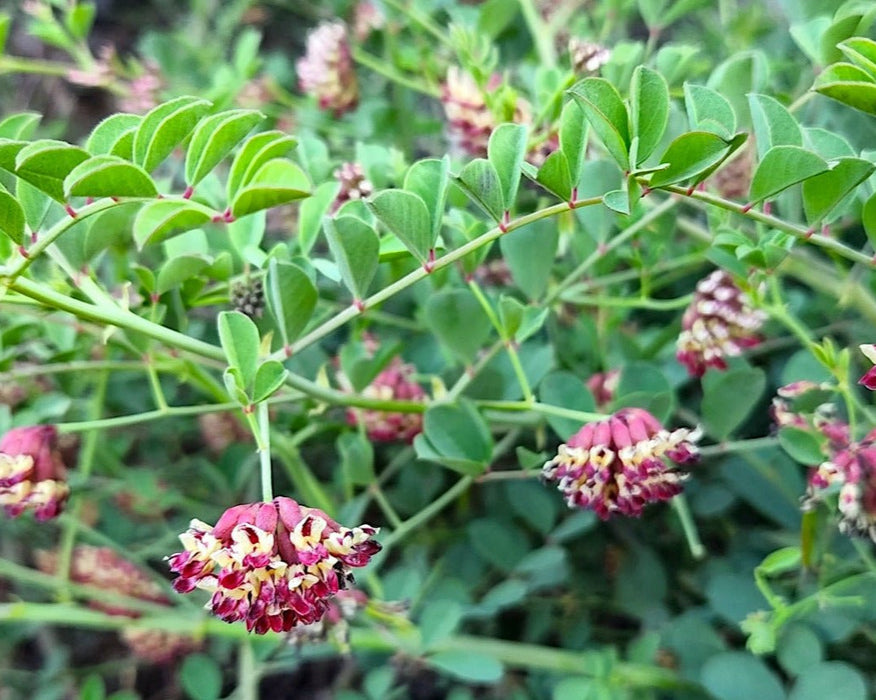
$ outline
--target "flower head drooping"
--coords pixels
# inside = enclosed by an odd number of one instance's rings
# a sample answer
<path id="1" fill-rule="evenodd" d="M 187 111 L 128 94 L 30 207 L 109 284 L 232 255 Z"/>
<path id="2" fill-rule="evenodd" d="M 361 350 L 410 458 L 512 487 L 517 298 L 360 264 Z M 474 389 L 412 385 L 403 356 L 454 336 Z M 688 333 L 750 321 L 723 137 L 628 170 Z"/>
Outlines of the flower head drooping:
<path id="1" fill-rule="evenodd" d="M 858 383 L 870 390 L 876 390 L 876 344 L 863 344 L 859 346 L 861 351 L 874 366 L 872 367 L 860 378 Z"/>
<path id="2" fill-rule="evenodd" d="M 207 607 L 225 622 L 245 621 L 247 630 L 262 634 L 268 631 L 288 631 L 298 625 L 308 625 L 321 619 L 326 612 L 331 598 L 346 587 L 351 568 L 364 566 L 381 547 L 373 538 L 379 530 L 366 525 L 350 529 L 341 526 L 320 510 L 301 506 L 291 498 L 279 497 L 270 502 L 240 505 L 227 509 L 213 527 L 199 520 L 192 520 L 189 529 L 179 536 L 185 550 L 169 557 L 170 569 L 179 576 L 172 582 L 176 591 L 186 593 L 199 588 L 213 593 Z"/>
<path id="3" fill-rule="evenodd" d="M 171 606 L 171 601 L 158 584 L 136 565 L 109 548 L 80 545 L 73 550 L 70 562 L 70 581 L 109 591 L 161 605 Z M 121 636 L 135 655 L 151 663 L 166 663 L 198 648 L 199 644 L 191 637 L 161 630 L 129 627 L 122 630 Z M 105 603 L 94 599 L 89 605 L 110 615 L 125 616 L 134 619 L 140 617 L 140 612 L 116 603 Z M 36 552 L 36 562 L 41 571 L 53 574 L 58 570 L 58 553 L 43 550 Z"/>
<path id="4" fill-rule="evenodd" d="M 694 442 L 700 438 L 699 430 L 678 429 L 671 432 L 664 429 L 657 419 L 643 408 L 624 408 L 605 420 L 587 424 L 565 444 L 560 445 L 557 456 L 543 466 L 543 479 L 557 482 L 559 490 L 565 494 L 568 506 L 591 509 L 603 520 L 615 513 L 638 517 L 647 503 L 668 500 L 682 491 L 681 482 L 687 477 L 666 463 L 665 457 L 681 465 L 696 461 L 698 455 Z"/>
<path id="5" fill-rule="evenodd" d="M 831 458 L 821 463 L 810 475 L 809 486 L 809 495 L 803 506 L 810 505 L 821 497 L 825 491 L 835 487 L 839 487 L 838 506 L 840 516 L 839 527 L 841 532 L 854 536 L 868 536 L 876 542 L 876 430 L 872 430 L 859 442 L 851 442 L 841 449 L 832 449 L 833 454 Z"/>
<path id="6" fill-rule="evenodd" d="M 306 54 L 296 64 L 300 90 L 317 98 L 320 109 L 333 111 L 336 117 L 354 108 L 358 102 L 359 93 L 350 50 L 346 26 L 340 22 L 327 22 L 321 24 L 308 35 Z"/>
<path id="7" fill-rule="evenodd" d="M 342 204 L 348 201 L 364 199 L 373 193 L 373 185 L 367 178 L 360 164 L 346 162 L 334 171 L 333 175 L 341 186 L 332 206 L 332 213 L 336 212 Z"/>
<path id="8" fill-rule="evenodd" d="M 620 370 L 616 369 L 594 374 L 587 380 L 586 385 L 591 392 L 595 400 L 597 408 L 601 409 L 610 403 L 613 399 L 620 381 Z"/>
<path id="9" fill-rule="evenodd" d="M 16 517 L 28 510 L 32 510 L 37 520 L 43 521 L 56 517 L 61 511 L 69 493 L 69 488 L 66 483 L 66 469 L 58 449 L 57 432 L 54 426 L 31 426 L 10 429 L 0 440 L 0 504 L 8 516 Z"/>
<path id="10" fill-rule="evenodd" d="M 372 409 L 362 409 L 350 408 L 347 412 L 348 422 L 352 425 L 363 423 L 368 436 L 372 441 L 387 442 L 399 441 L 411 443 L 422 430 L 423 416 L 419 413 L 388 412 Z M 426 393 L 420 385 L 413 381 L 412 376 L 416 370 L 415 366 L 403 362 L 400 357 L 395 357 L 389 364 L 362 393 L 363 397 L 385 400 L 405 400 L 420 401 L 426 399 Z"/>
<path id="11" fill-rule="evenodd" d="M 677 359 L 686 366 L 692 376 L 701 377 L 709 366 L 726 370 L 726 357 L 739 356 L 743 349 L 755 346 L 761 342 L 757 332 L 766 319 L 765 313 L 752 307 L 748 298 L 733 281 L 729 274 L 722 270 L 716 270 L 697 284 L 694 298 L 682 317 L 682 331 L 677 341 Z"/>

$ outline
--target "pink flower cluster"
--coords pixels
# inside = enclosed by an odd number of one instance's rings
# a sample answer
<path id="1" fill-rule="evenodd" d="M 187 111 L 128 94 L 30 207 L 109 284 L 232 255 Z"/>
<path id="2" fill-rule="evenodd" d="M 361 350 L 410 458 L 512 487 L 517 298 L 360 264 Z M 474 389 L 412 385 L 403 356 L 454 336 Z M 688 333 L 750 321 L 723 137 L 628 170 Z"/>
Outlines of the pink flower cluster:
<path id="1" fill-rule="evenodd" d="M 421 413 L 388 412 L 372 409 L 349 408 L 347 412 L 348 423 L 355 426 L 362 423 L 369 438 L 378 442 L 391 442 L 398 441 L 410 443 L 422 431 L 423 417 Z M 362 397 L 384 400 L 399 400 L 422 401 L 426 399 L 426 394 L 422 387 L 413 380 L 412 376 L 416 371 L 415 366 L 403 362 L 400 357 L 395 357 L 384 370 L 380 372 L 371 384 L 362 391 Z M 341 383 L 348 383 L 345 378 L 339 377 Z"/>
<path id="2" fill-rule="evenodd" d="M 320 109 L 333 111 L 336 117 L 356 107 L 359 98 L 358 85 L 354 71 L 346 26 L 340 22 L 327 22 L 321 24 L 308 35 L 306 53 L 296 64 L 300 91 L 317 98 Z"/>
<path id="3" fill-rule="evenodd" d="M 694 298 L 682 317 L 682 331 L 677 341 L 677 359 L 686 366 L 692 376 L 701 377 L 709 366 L 723 370 L 727 367 L 725 358 L 740 355 L 743 349 L 755 346 L 761 342 L 757 332 L 767 318 L 765 313 L 752 307 L 749 299 L 739 288 L 728 273 L 722 270 L 716 270 L 697 284 Z"/>
<path id="4" fill-rule="evenodd" d="M 0 504 L 8 517 L 17 517 L 27 511 L 33 511 L 37 520 L 44 521 L 58 516 L 70 492 L 66 482 L 66 469 L 57 446 L 57 431 L 53 425 L 13 428 L 0 439 Z"/>
<path id="5" fill-rule="evenodd" d="M 279 497 L 272 501 L 235 506 L 225 511 L 214 527 L 195 519 L 180 537 L 184 550 L 169 557 L 170 569 L 179 576 L 173 582 L 174 589 L 183 594 L 198 588 L 213 594 L 206 607 L 225 622 L 244 621 L 248 630 L 263 634 L 269 631 L 288 631 L 299 625 L 309 625 L 323 618 L 333 596 L 345 588 L 352 568 L 365 566 L 381 546 L 372 539 L 379 530 L 366 525 L 352 528 L 342 527 L 320 510 L 301 506 L 291 498 Z"/>
<path id="6" fill-rule="evenodd" d="M 340 184 L 340 188 L 332 206 L 332 213 L 336 212 L 342 204 L 348 201 L 364 199 L 372 194 L 374 189 L 372 184 L 367 178 L 360 164 L 346 162 L 334 171 L 333 175 Z"/>
<path id="7" fill-rule="evenodd" d="M 110 548 L 79 545 L 73 551 L 70 563 L 70 581 L 170 607 L 171 601 L 158 584 L 149 577 L 145 572 Z M 191 637 L 162 630 L 128 627 L 121 631 L 122 638 L 136 656 L 150 663 L 166 663 L 198 648 L 199 644 Z M 112 615 L 139 618 L 139 612 L 115 603 L 105 603 L 95 600 L 90 603 L 91 607 Z M 36 557 L 38 567 L 49 574 L 57 571 L 57 552 L 37 551 Z"/>
<path id="8" fill-rule="evenodd" d="M 665 429 L 653 415 L 641 408 L 623 408 L 606 420 L 587 424 L 565 444 L 560 445 L 557 455 L 544 465 L 542 475 L 545 480 L 556 482 L 570 507 L 592 509 L 603 521 L 615 513 L 638 517 L 649 502 L 668 500 L 682 491 L 681 482 L 687 477 L 671 467 L 664 458 L 680 464 L 690 464 L 699 457 L 694 443 L 700 438 L 699 430 L 678 429 L 671 432 Z"/>

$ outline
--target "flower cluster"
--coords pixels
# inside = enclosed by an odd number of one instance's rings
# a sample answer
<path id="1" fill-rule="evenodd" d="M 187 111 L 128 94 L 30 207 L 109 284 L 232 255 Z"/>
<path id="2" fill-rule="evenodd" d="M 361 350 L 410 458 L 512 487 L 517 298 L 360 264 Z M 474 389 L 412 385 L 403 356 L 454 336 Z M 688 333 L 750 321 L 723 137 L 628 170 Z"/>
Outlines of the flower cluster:
<path id="1" fill-rule="evenodd" d="M 336 212 L 344 202 L 363 199 L 373 194 L 373 185 L 367 178 L 360 163 L 344 163 L 332 174 L 340 184 L 340 188 L 332 206 L 332 213 Z"/>
<path id="2" fill-rule="evenodd" d="M 766 319 L 765 313 L 752 307 L 750 301 L 724 270 L 716 270 L 697 284 L 694 298 L 682 317 L 682 331 L 677 341 L 677 359 L 686 366 L 692 376 L 701 377 L 709 366 L 726 370 L 725 358 L 740 355 L 743 349 L 755 346 L 761 342 L 757 332 Z"/>
<path id="3" fill-rule="evenodd" d="M 682 490 L 681 482 L 687 477 L 666 463 L 664 457 L 682 465 L 696 461 L 698 454 L 694 444 L 700 437 L 699 430 L 679 429 L 669 432 L 646 410 L 634 407 L 622 409 L 606 420 L 587 424 L 565 444 L 560 445 L 557 455 L 543 466 L 543 479 L 557 482 L 559 490 L 564 494 L 569 506 L 591 509 L 603 520 L 615 513 L 638 517 L 647 503 L 671 499 Z"/>
<path id="4" fill-rule="evenodd" d="M 306 53 L 296 64 L 300 90 L 317 98 L 320 109 L 333 111 L 336 117 L 356 107 L 359 98 L 358 87 L 353 65 L 346 26 L 340 22 L 327 22 L 321 24 L 308 35 Z"/>
<path id="5" fill-rule="evenodd" d="M 33 511 L 37 520 L 44 521 L 55 517 L 60 514 L 69 493 L 69 488 L 66 483 L 66 469 L 59 450 L 57 432 L 54 426 L 31 426 L 12 429 L 0 439 L 0 504 L 8 516 L 16 517 L 29 510 Z"/>
<path id="6" fill-rule="evenodd" d="M 593 395 L 597 407 L 601 409 L 610 403 L 613 399 L 620 381 L 620 370 L 615 369 L 604 372 L 594 374 L 587 380 L 586 385 Z"/>
<path id="7" fill-rule="evenodd" d="M 373 409 L 350 408 L 347 412 L 347 419 L 350 426 L 362 423 L 369 438 L 374 441 L 383 442 L 391 442 L 398 441 L 410 443 L 422 431 L 423 417 L 420 413 L 387 412 Z M 415 366 L 403 362 L 400 357 L 395 357 L 362 392 L 362 397 L 384 400 L 399 400 L 422 401 L 427 397 L 422 387 L 411 379 L 416 370 Z"/>
<path id="8" fill-rule="evenodd" d="M 70 581 L 121 594 L 142 600 L 170 606 L 171 602 L 158 584 L 136 565 L 123 558 L 112 549 L 80 545 L 73 550 L 70 565 Z M 199 645 L 191 637 L 166 631 L 131 627 L 122 630 L 121 636 L 136 656 L 150 663 L 165 663 L 197 649 Z M 110 604 L 94 600 L 90 605 L 111 615 L 124 616 L 134 619 L 140 616 L 139 612 L 115 603 Z M 37 566 L 44 572 L 54 574 L 57 570 L 58 553 L 39 550 L 36 554 Z"/>
<path id="9" fill-rule="evenodd" d="M 347 586 L 351 568 L 364 566 L 381 547 L 373 538 L 379 530 L 366 525 L 352 528 L 342 527 L 320 510 L 301 506 L 291 498 L 279 497 L 270 502 L 239 505 L 228 509 L 213 527 L 199 520 L 192 520 L 189 529 L 179 536 L 185 550 L 169 557 L 170 569 L 179 576 L 173 582 L 174 589 L 183 594 L 198 588 L 213 594 L 206 606 L 224 622 L 244 621 L 248 630 L 262 635 L 268 631 L 288 631 L 299 625 L 309 625 L 321 619 L 327 611 L 332 597 Z"/>

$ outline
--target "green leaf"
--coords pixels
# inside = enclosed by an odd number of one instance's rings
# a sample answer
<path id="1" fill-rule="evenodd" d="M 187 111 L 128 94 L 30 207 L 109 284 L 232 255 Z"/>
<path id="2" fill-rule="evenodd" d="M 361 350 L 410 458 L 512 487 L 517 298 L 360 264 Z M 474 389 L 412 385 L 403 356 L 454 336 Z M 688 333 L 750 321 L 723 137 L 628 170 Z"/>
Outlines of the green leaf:
<path id="1" fill-rule="evenodd" d="M 576 101 L 570 99 L 563 108 L 560 119 L 559 138 L 560 150 L 565 157 L 570 175 L 570 181 L 574 197 L 578 196 L 574 193 L 581 178 L 583 167 L 586 162 L 586 150 L 589 132 L 589 124 L 582 109 Z"/>
<path id="2" fill-rule="evenodd" d="M 306 326 L 316 307 L 318 296 L 316 287 L 308 275 L 298 266 L 272 258 L 269 263 L 265 287 L 267 305 L 276 322 L 283 343 L 286 347 L 299 336 Z"/>
<path id="3" fill-rule="evenodd" d="M 258 329 L 253 321 L 243 313 L 236 311 L 224 311 L 219 313 L 218 322 L 218 327 L 220 342 L 227 358 L 230 368 L 237 370 L 240 374 L 243 387 L 247 388 L 251 387 L 255 379 L 259 362 L 260 337 Z"/>
<path id="4" fill-rule="evenodd" d="M 506 340 L 514 338 L 522 323 L 526 307 L 516 299 L 507 295 L 502 295 L 499 300 L 498 308 L 499 314 L 499 319 L 502 330 L 503 336 Z"/>
<path id="5" fill-rule="evenodd" d="M 174 149 L 188 137 L 199 120 L 212 106 L 210 102 L 196 97 L 181 96 L 154 108 L 144 116 L 134 135 L 133 146 L 133 161 L 150 173 L 171 154 Z"/>
<path id="6" fill-rule="evenodd" d="M 369 201 L 368 205 L 380 222 L 387 227 L 424 266 L 428 261 L 432 246 L 431 225 L 429 211 L 424 201 L 419 195 L 402 190 L 394 189 L 380 192 Z"/>
<path id="7" fill-rule="evenodd" d="M 171 199 L 162 199 L 147 203 L 138 213 L 133 224 L 133 238 L 139 250 L 150 244 L 160 242 L 173 233 L 188 230 L 194 229 L 211 220 L 213 216 L 213 211 L 191 200 Z"/>
<path id="8" fill-rule="evenodd" d="M 820 221 L 843 202 L 849 194 L 853 192 L 859 184 L 868 178 L 876 168 L 870 161 L 852 157 L 839 159 L 830 164 L 830 170 L 805 180 L 802 187 L 804 209 L 807 219 L 810 223 Z"/>
<path id="9" fill-rule="evenodd" d="M 782 668 L 791 676 L 797 676 L 821 662 L 823 658 L 823 648 L 822 643 L 817 634 L 804 624 L 798 623 L 793 623 L 783 627 L 778 641 L 776 655 L 778 661 Z"/>
<path id="10" fill-rule="evenodd" d="M 248 182 L 236 194 L 231 204 L 231 212 L 234 217 L 238 218 L 249 214 L 310 196 L 311 184 L 303 170 L 293 162 L 283 158 L 276 158 L 263 164 Z"/>
<path id="11" fill-rule="evenodd" d="M 636 159 L 636 165 L 643 163 L 654 151 L 664 135 L 668 123 L 669 111 L 669 88 L 664 78 L 658 72 L 639 65 L 634 71 L 630 90 L 631 126 L 631 135 L 640 139 Z"/>
<path id="12" fill-rule="evenodd" d="M 104 700 L 106 695 L 105 685 L 102 676 L 95 674 L 90 674 L 79 687 L 77 696 L 79 700 Z"/>
<path id="13" fill-rule="evenodd" d="M 782 574 L 799 570 L 802 560 L 801 548 L 797 546 L 789 546 L 774 551 L 765 557 L 761 563 L 756 568 L 756 572 L 768 577 L 777 576 Z"/>
<path id="14" fill-rule="evenodd" d="M 358 432 L 346 432 L 339 436 L 336 444 L 342 460 L 341 468 L 347 482 L 353 485 L 366 486 L 374 483 L 375 476 L 374 467 L 374 450 L 372 445 L 365 435 Z"/>
<path id="15" fill-rule="evenodd" d="M 196 127 L 187 151 L 185 167 L 185 179 L 188 186 L 193 187 L 212 171 L 255 126 L 264 119 L 264 115 L 254 110 L 238 109 L 217 113 L 203 120 Z"/>
<path id="16" fill-rule="evenodd" d="M 5 50 L 10 28 L 12 23 L 11 15 L 6 12 L 0 12 L 0 54 L 4 54 Z"/>
<path id="17" fill-rule="evenodd" d="M 504 212 L 504 203 L 502 191 L 502 183 L 494 165 L 486 159 L 478 158 L 468 163 L 463 169 L 459 176 L 455 178 L 457 184 L 467 196 L 495 221 L 499 222 L 503 220 Z"/>
<path id="18" fill-rule="evenodd" d="M 557 252 L 559 237 L 558 227 L 553 222 L 545 221 L 532 224 L 510 232 L 501 237 L 499 241 L 500 249 L 516 285 L 531 300 L 539 299 L 546 289 Z"/>
<path id="19" fill-rule="evenodd" d="M 748 416 L 760 399 L 766 384 L 766 379 L 763 371 L 757 368 L 742 367 L 724 372 L 710 371 L 702 378 L 703 395 L 701 414 L 708 430 L 711 435 L 722 440 L 726 439 Z M 745 391 L 740 391 L 740 387 L 745 387 Z"/>
<path id="20" fill-rule="evenodd" d="M 871 245 L 876 246 L 876 192 L 868 198 L 863 207 L 861 217 L 863 226 Z"/>
<path id="21" fill-rule="evenodd" d="M 273 130 L 253 135 L 247 139 L 232 161 L 227 182 L 227 197 L 229 201 L 234 199 L 240 189 L 250 182 L 262 166 L 271 160 L 283 157 L 296 146 L 297 142 L 294 138 L 280 131 Z"/>
<path id="22" fill-rule="evenodd" d="M 19 152 L 27 146 L 29 142 L 12 140 L 4 138 L 0 138 L 0 168 L 11 173 L 15 173 L 15 166 L 16 158 Z"/>
<path id="23" fill-rule="evenodd" d="M 449 179 L 449 160 L 446 156 L 441 159 L 425 159 L 415 162 L 407 172 L 404 182 L 404 190 L 418 195 L 425 203 L 431 223 L 429 249 L 433 249 L 441 229 L 447 194 Z"/>
<path id="24" fill-rule="evenodd" d="M 501 193 L 504 204 L 504 211 L 509 211 L 513 207 L 516 197 L 521 175 L 521 168 L 527 149 L 528 128 L 524 125 L 511 123 L 504 123 L 496 127 L 490 135 L 488 146 L 488 158 L 498 175 L 501 185 Z"/>
<path id="25" fill-rule="evenodd" d="M 460 680 L 471 683 L 486 684 L 496 683 L 500 681 L 504 672 L 502 664 L 493 657 L 479 652 L 448 650 L 425 657 L 425 661 L 438 670 Z"/>
<path id="26" fill-rule="evenodd" d="M 748 97 L 758 154 L 760 160 L 773 146 L 803 146 L 803 140 L 801 128 L 791 113 L 780 103 L 770 96 L 751 93 Z"/>
<path id="27" fill-rule="evenodd" d="M 851 64 L 845 63 L 839 63 L 830 66 L 820 73 L 816 79 L 812 88 L 817 92 L 864 112 L 876 115 L 876 83 L 867 72 Z"/>
<path id="28" fill-rule="evenodd" d="M 586 78 L 571 88 L 570 93 L 580 106 L 595 132 L 613 158 L 624 171 L 631 169 L 628 154 L 630 139 L 627 110 L 616 88 L 606 80 L 601 78 Z"/>
<path id="29" fill-rule="evenodd" d="M 254 403 L 262 402 L 274 394 L 283 384 L 288 374 L 288 372 L 279 361 L 273 360 L 267 360 L 259 366 L 254 379 L 253 398 Z"/>
<path id="30" fill-rule="evenodd" d="M 789 700 L 824 700 L 828 698 L 840 698 L 844 700 L 865 700 L 869 697 L 867 681 L 860 671 L 850 664 L 839 661 L 827 661 L 805 669 L 801 674 L 788 697 Z"/>
<path id="31" fill-rule="evenodd" d="M 858 36 L 847 39 L 836 46 L 850 60 L 865 71 L 876 81 L 876 41 L 864 36 Z"/>
<path id="32" fill-rule="evenodd" d="M 730 102 L 719 93 L 707 87 L 686 82 L 684 86 L 685 104 L 691 129 L 695 130 L 712 132 L 726 140 L 731 138 L 736 131 L 737 123 L 736 115 Z"/>
<path id="33" fill-rule="evenodd" d="M 78 165 L 91 155 L 83 149 L 64 142 L 46 139 L 36 141 L 19 150 L 15 159 L 15 174 L 25 180 L 58 201 L 63 203 L 65 199 L 63 184 L 65 177 Z"/>
<path id="34" fill-rule="evenodd" d="M 747 653 L 734 651 L 720 653 L 710 657 L 703 667 L 700 674 L 701 682 L 712 695 L 723 700 L 750 700 L 754 698 L 761 700 L 784 700 L 785 696 L 781 684 L 775 674 L 768 669 L 764 662 Z"/>
<path id="35" fill-rule="evenodd" d="M 36 112 L 25 111 L 8 115 L 0 121 L 0 138 L 13 140 L 22 139 L 30 139 L 43 116 Z"/>
<path id="36" fill-rule="evenodd" d="M 471 402 L 464 400 L 455 403 L 432 405 L 424 414 L 423 433 L 415 442 L 418 456 L 433 459 L 438 456 L 438 461 L 458 471 L 468 474 L 480 474 L 486 469 L 492 458 L 493 442 L 489 427 Z M 425 441 L 434 453 L 428 456 L 421 454 L 417 441 L 422 446 Z"/>
<path id="37" fill-rule="evenodd" d="M 730 153 L 730 143 L 716 134 L 706 131 L 693 131 L 681 135 L 672 141 L 659 161 L 663 163 L 668 163 L 668 167 L 653 174 L 650 181 L 650 187 L 660 187 L 693 179 L 714 168 Z"/>
<path id="38" fill-rule="evenodd" d="M 565 154 L 561 149 L 549 154 L 536 175 L 536 181 L 563 200 L 572 201 L 572 189 L 578 184 L 572 181 L 572 174 L 569 162 Z"/>
<path id="39" fill-rule="evenodd" d="M 822 445 L 818 438 L 810 432 L 790 426 L 779 429 L 778 436 L 779 442 L 786 453 L 796 461 L 807 466 L 816 466 L 827 459 L 821 450 Z"/>
<path id="40" fill-rule="evenodd" d="M 337 264 L 343 281 L 357 302 L 365 298 L 370 284 L 377 270 L 379 262 L 379 237 L 372 227 L 357 217 L 343 215 L 333 219 L 327 217 L 324 222 L 326 236 L 332 256 Z"/>
<path id="41" fill-rule="evenodd" d="M 68 174 L 63 183 L 64 195 L 67 199 L 73 196 L 98 197 L 152 197 L 158 194 L 155 184 L 145 170 L 121 158 L 111 155 L 98 155 L 83 161 Z"/>
<path id="42" fill-rule="evenodd" d="M 816 154 L 796 146 L 774 146 L 765 155 L 758 165 L 751 182 L 749 199 L 753 204 L 772 197 L 797 183 L 824 172 L 829 168 L 827 162 Z"/>
<path id="43" fill-rule="evenodd" d="M 473 294 L 468 289 L 449 289 L 430 296 L 423 309 L 424 319 L 427 326 L 450 351 L 465 363 L 471 363 L 491 331 L 489 320 Z"/>
<path id="44" fill-rule="evenodd" d="M 180 672 L 180 682 L 187 694 L 194 700 L 217 700 L 220 696 L 222 688 L 222 672 L 217 662 L 205 654 L 195 653 L 187 656 L 183 662 Z"/>
<path id="45" fill-rule="evenodd" d="M 120 155 L 116 152 L 122 139 L 128 135 L 131 145 L 133 144 L 133 135 L 143 119 L 139 115 L 124 113 L 118 113 L 108 117 L 102 121 L 93 129 L 88 138 L 85 145 L 86 150 L 95 155 L 115 154 Z M 129 150 L 128 159 L 132 156 Z"/>
<path id="46" fill-rule="evenodd" d="M 604 194 L 602 200 L 604 205 L 616 213 L 626 216 L 630 215 L 630 203 L 627 190 L 613 190 Z"/>
<path id="47" fill-rule="evenodd" d="M 588 412 L 596 412 L 596 406 L 594 398 L 590 390 L 577 376 L 565 371 L 554 371 L 544 377 L 539 387 L 539 399 L 543 403 L 567 409 Z M 583 427 L 580 420 L 547 414 L 546 418 L 548 423 L 557 434 L 561 440 L 566 441 Z"/>
<path id="48" fill-rule="evenodd" d="M 444 599 L 427 603 L 419 615 L 418 626 L 420 631 L 421 649 L 427 651 L 447 640 L 456 629 L 463 617 L 463 608 L 457 601 Z"/>
<path id="49" fill-rule="evenodd" d="M 92 26 L 96 13 L 96 4 L 89 2 L 77 2 L 68 8 L 64 15 L 64 22 L 71 35 L 79 41 L 83 41 L 87 38 Z"/>
<path id="50" fill-rule="evenodd" d="M 21 246 L 24 242 L 26 221 L 24 210 L 16 198 L 0 185 L 0 232 L 6 235 L 17 245 Z"/>
<path id="51" fill-rule="evenodd" d="M 307 255 L 313 246 L 323 225 L 323 218 L 327 215 L 339 192 L 340 184 L 337 180 L 319 184 L 310 197 L 302 201 L 299 208 L 298 223 L 298 235 L 296 239 L 301 253 Z"/>
<path id="52" fill-rule="evenodd" d="M 177 287 L 185 281 L 198 275 L 209 266 L 209 261 L 197 255 L 181 255 L 168 260 L 159 270 L 154 291 L 159 295 Z"/>

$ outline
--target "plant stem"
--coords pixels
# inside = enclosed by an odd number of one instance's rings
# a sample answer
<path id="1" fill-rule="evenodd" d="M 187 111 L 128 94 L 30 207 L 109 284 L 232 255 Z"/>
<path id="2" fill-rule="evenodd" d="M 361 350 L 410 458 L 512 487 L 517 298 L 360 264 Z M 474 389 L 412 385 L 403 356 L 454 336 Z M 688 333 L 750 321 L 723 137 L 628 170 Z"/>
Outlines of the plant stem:
<path id="1" fill-rule="evenodd" d="M 686 498 L 684 494 L 677 494 L 671 501 L 673 509 L 678 517 L 690 551 L 692 556 L 697 560 L 701 559 L 706 555 L 706 551 L 701 541 L 696 524 L 691 514 Z"/>
<path id="2" fill-rule="evenodd" d="M 476 402 L 479 407 L 488 409 L 514 412 L 523 411 L 533 411 L 545 415 L 551 415 L 578 420 L 584 423 L 602 420 L 610 417 L 605 414 L 580 411 L 568 409 L 539 402 L 505 401 L 484 400 Z"/>
<path id="3" fill-rule="evenodd" d="M 874 267 L 874 258 L 849 247 L 838 240 L 816 233 L 810 230 L 756 210 L 746 205 L 731 201 L 710 193 L 697 190 L 690 192 L 685 188 L 673 185 L 661 189 L 730 211 L 775 229 L 789 234 L 804 242 L 808 242 L 835 253 L 854 262 L 864 264 L 868 270 Z"/>
<path id="4" fill-rule="evenodd" d="M 701 457 L 709 457 L 721 455 L 729 453 L 749 451 L 778 446 L 778 439 L 774 437 L 763 437 L 736 441 L 729 441 L 700 448 L 698 451 Z"/>
<path id="5" fill-rule="evenodd" d="M 674 299 L 653 299 L 645 297 L 639 298 L 612 297 L 596 295 L 564 295 L 563 300 L 578 305 L 589 306 L 625 308 L 637 308 L 659 310 L 671 310 L 686 307 L 693 298 L 693 293 Z"/>
<path id="6" fill-rule="evenodd" d="M 496 226 L 472 240 L 438 258 L 431 266 L 432 271 L 445 267 L 500 237 L 504 234 L 520 228 L 536 221 L 556 215 L 572 209 L 601 204 L 602 197 L 593 197 L 588 199 L 557 204 L 517 218 L 505 225 L 504 230 Z M 313 344 L 363 312 L 357 306 L 351 305 L 292 344 L 291 351 L 295 353 Z M 362 301 L 362 306 L 367 312 L 367 308 L 381 303 L 426 277 L 431 273 L 420 267 Z M 272 354 L 269 359 L 283 360 L 287 357 L 284 350 Z"/>
<path id="7" fill-rule="evenodd" d="M 556 54 L 553 43 L 554 37 L 552 33 L 542 20 L 535 5 L 533 0 L 517 0 L 523 16 L 536 49 L 541 67 L 552 68 L 556 66 Z"/>
<path id="8" fill-rule="evenodd" d="M 408 519 L 381 541 L 385 552 L 411 532 L 432 518 L 467 490 L 473 481 L 473 477 L 467 476 L 461 479 L 437 499 Z"/>
<path id="9" fill-rule="evenodd" d="M 387 498 L 379 484 L 375 482 L 368 488 L 368 492 L 372 495 L 374 499 L 389 522 L 394 531 L 399 529 L 403 523 L 400 517 Z"/>
<path id="10" fill-rule="evenodd" d="M 258 434 L 257 439 L 259 453 L 262 500 L 267 503 L 273 500 L 273 488 L 271 462 L 271 443 L 268 404 L 262 400 L 256 408 Z"/>
<path id="11" fill-rule="evenodd" d="M 368 53 L 358 46 L 352 46 L 352 56 L 355 61 L 396 84 L 437 99 L 442 95 L 440 89 L 430 84 L 423 82 L 422 78 L 418 79 L 404 75 L 398 71 L 395 67 Z"/>
<path id="12" fill-rule="evenodd" d="M 238 668 L 237 689 L 241 700 L 258 700 L 259 680 L 259 675 L 255 655 L 252 646 L 252 640 L 249 636 L 242 639 L 238 647 Z"/>
<path id="13" fill-rule="evenodd" d="M 500 340 L 495 343 L 485 352 L 483 352 L 476 362 L 472 366 L 465 368 L 460 376 L 444 397 L 444 400 L 451 402 L 456 400 L 470 383 L 499 352 L 504 346 L 503 342 Z"/>
<path id="14" fill-rule="evenodd" d="M 383 0 L 385 4 L 397 10 L 410 19 L 414 23 L 419 25 L 440 42 L 448 46 L 453 46 L 449 38 L 442 30 L 429 16 L 422 13 L 418 10 L 398 0 Z"/>

